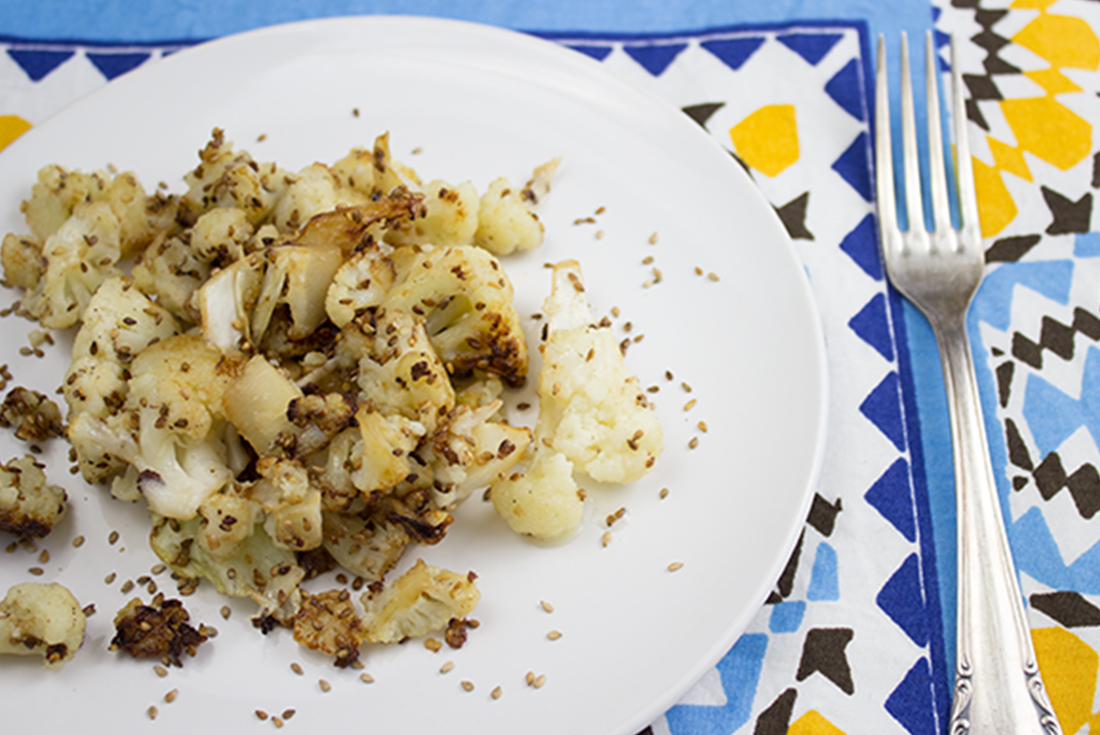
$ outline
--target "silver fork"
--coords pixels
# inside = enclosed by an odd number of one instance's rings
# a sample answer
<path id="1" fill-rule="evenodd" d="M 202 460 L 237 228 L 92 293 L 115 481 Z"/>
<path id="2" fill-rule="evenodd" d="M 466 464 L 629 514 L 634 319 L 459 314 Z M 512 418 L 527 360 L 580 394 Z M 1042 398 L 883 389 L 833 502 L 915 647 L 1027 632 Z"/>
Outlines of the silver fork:
<path id="1" fill-rule="evenodd" d="M 949 734 L 1000 735 L 1030 733 L 1054 735 L 1062 732 L 1040 676 L 995 485 L 966 325 L 966 313 L 983 275 L 984 263 L 960 74 L 952 39 L 952 74 L 957 190 L 961 229 L 952 226 L 942 141 L 935 51 L 930 31 L 926 36 L 927 100 L 930 194 L 935 230 L 927 232 L 925 225 L 907 37 L 901 35 L 901 68 L 902 152 L 908 231 L 900 230 L 896 211 L 884 38 L 879 37 L 876 82 L 876 182 L 881 246 L 888 276 L 893 285 L 927 317 L 934 331 L 942 364 L 950 414 L 957 502 L 957 635 L 955 683 Z"/>

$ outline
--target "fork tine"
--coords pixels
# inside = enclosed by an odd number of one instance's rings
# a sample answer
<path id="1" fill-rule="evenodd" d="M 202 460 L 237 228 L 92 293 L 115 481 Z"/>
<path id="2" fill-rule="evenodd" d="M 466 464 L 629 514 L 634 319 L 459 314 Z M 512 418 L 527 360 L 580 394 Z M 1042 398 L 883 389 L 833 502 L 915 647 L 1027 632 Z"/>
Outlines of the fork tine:
<path id="1" fill-rule="evenodd" d="M 875 147 L 876 191 L 881 239 L 884 247 L 890 247 L 894 233 L 898 233 L 895 184 L 894 186 L 889 95 L 884 35 L 880 34 L 878 39 L 875 102 L 875 129 L 876 143 Z"/>
<path id="2" fill-rule="evenodd" d="M 912 235 L 924 229 L 923 205 L 921 191 L 921 181 L 912 85 L 907 36 L 903 31 L 901 37 L 901 122 L 904 184 L 908 232 Z"/>
<path id="3" fill-rule="evenodd" d="M 940 107 L 938 80 L 939 73 L 932 32 L 926 30 L 925 45 L 928 145 L 929 174 L 930 182 L 929 190 L 936 232 L 942 235 L 949 232 L 951 228 L 950 206 L 948 196 L 943 143 L 941 127 L 942 123 Z"/>
<path id="4" fill-rule="evenodd" d="M 968 138 L 968 119 L 966 111 L 961 72 L 954 35 L 951 39 L 951 55 L 954 135 L 956 147 L 956 170 L 962 231 L 966 236 L 962 238 L 964 244 L 980 246 L 980 234 L 976 192 L 970 148 Z"/>

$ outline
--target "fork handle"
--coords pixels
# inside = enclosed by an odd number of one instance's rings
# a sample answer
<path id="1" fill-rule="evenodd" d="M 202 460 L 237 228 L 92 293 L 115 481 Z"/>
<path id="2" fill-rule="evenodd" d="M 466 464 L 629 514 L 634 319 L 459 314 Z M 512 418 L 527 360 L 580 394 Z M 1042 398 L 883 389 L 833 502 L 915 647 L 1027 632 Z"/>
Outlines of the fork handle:
<path id="1" fill-rule="evenodd" d="M 964 320 L 964 315 L 949 321 L 932 322 L 944 372 L 954 453 L 957 504 L 958 578 L 956 671 L 949 735 L 1003 735 L 1012 734 L 1061 735 L 1062 731 L 1048 697 L 1040 675 L 996 489 L 982 415 L 973 360 Z"/>

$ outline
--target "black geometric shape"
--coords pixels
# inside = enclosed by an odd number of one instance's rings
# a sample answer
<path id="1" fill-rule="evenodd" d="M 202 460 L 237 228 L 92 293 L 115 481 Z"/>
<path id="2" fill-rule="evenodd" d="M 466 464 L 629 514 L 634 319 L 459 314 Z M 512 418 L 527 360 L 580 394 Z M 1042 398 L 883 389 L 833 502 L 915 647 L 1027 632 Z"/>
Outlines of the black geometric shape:
<path id="1" fill-rule="evenodd" d="M 1059 455 L 1055 452 L 1051 452 L 1034 471 L 1033 476 L 1040 494 L 1044 500 L 1049 500 L 1065 487 L 1067 477 Z"/>
<path id="2" fill-rule="evenodd" d="M 807 523 L 825 537 L 830 537 L 835 527 L 836 517 L 842 509 L 841 500 L 838 496 L 835 504 L 831 504 L 820 495 L 815 493 L 807 520 Z"/>
<path id="3" fill-rule="evenodd" d="M 719 101 L 719 103 L 705 103 L 686 106 L 680 109 L 702 127 L 706 130 L 706 122 L 716 111 L 726 104 Z"/>
<path id="4" fill-rule="evenodd" d="M 1011 419 L 1006 419 L 1005 423 L 1006 437 L 1006 441 L 1008 448 L 1010 462 L 1015 466 L 1030 471 L 1035 469 L 1026 445 L 1021 436 L 1015 422 Z"/>
<path id="5" fill-rule="evenodd" d="M 968 120 L 974 123 L 987 132 L 990 132 L 991 128 L 981 112 L 979 105 L 977 100 L 968 98 L 965 103 L 966 111 Z"/>
<path id="6" fill-rule="evenodd" d="M 1100 340 L 1100 318 L 1084 309 L 1080 307 L 1076 307 L 1074 313 L 1072 328 L 1078 332 L 1083 334 L 1094 341 Z"/>
<path id="7" fill-rule="evenodd" d="M 765 602 L 766 605 L 775 605 L 783 602 L 783 598 L 778 592 L 773 590 L 769 595 Z"/>
<path id="8" fill-rule="evenodd" d="M 789 728 L 790 719 L 797 696 L 797 690 L 793 688 L 788 688 L 778 696 L 774 702 L 761 712 L 756 721 L 752 735 L 787 735 Z"/>
<path id="9" fill-rule="evenodd" d="M 1093 605 L 1077 592 L 1071 591 L 1058 591 L 1049 593 L 1034 593 L 1029 600 L 1031 606 L 1045 614 L 1066 628 L 1100 626 L 1100 609 Z"/>
<path id="10" fill-rule="evenodd" d="M 1094 155 L 1093 162 L 1091 185 L 1094 188 L 1100 188 L 1100 151 Z"/>
<path id="11" fill-rule="evenodd" d="M 1005 354 L 1003 350 L 997 347 L 991 347 L 990 350 L 992 356 L 997 357 L 1001 357 Z"/>
<path id="12" fill-rule="evenodd" d="M 1045 186 L 1041 186 L 1041 191 L 1054 220 L 1045 231 L 1050 234 L 1088 233 L 1090 225 L 1093 198 L 1091 192 L 1085 194 L 1076 202 Z"/>
<path id="13" fill-rule="evenodd" d="M 796 677 L 796 681 L 803 681 L 815 673 L 820 673 L 849 695 L 854 694 L 854 684 L 851 677 L 851 671 L 845 649 L 855 633 L 851 628 L 816 628 L 809 631 L 804 641 L 801 657 Z"/>
<path id="14" fill-rule="evenodd" d="M 986 28 L 983 32 L 971 37 L 971 41 L 991 54 L 995 54 L 1001 49 L 1010 43 L 1009 39 L 1003 37 Z"/>
<path id="15" fill-rule="evenodd" d="M 653 731 L 651 727 L 652 726 L 647 726 L 647 727 L 638 733 L 636 734 L 639 735 L 654 735 Z"/>
<path id="16" fill-rule="evenodd" d="M 974 15 L 974 19 L 977 24 L 985 30 L 989 31 L 995 24 L 1001 20 L 1008 14 L 1008 10 L 1002 10 L 978 9 Z"/>
<path id="17" fill-rule="evenodd" d="M 1012 351 L 1012 355 L 1019 360 L 1036 369 L 1041 369 L 1042 365 L 1042 351 L 1040 346 L 1019 332 L 1013 333 Z"/>
<path id="18" fill-rule="evenodd" d="M 1071 327 L 1064 325 L 1048 316 L 1044 316 L 1041 323 L 1040 337 L 1039 344 L 1065 360 L 1072 360 L 1074 351 L 1074 338 L 1075 330 Z"/>
<path id="19" fill-rule="evenodd" d="M 814 240 L 814 235 L 805 227 L 805 220 L 809 196 L 808 190 L 786 204 L 775 208 L 791 239 Z"/>
<path id="20" fill-rule="evenodd" d="M 976 100 L 1003 100 L 1002 95 L 991 77 L 985 75 L 963 74 L 962 77 L 970 93 L 970 97 Z"/>
<path id="21" fill-rule="evenodd" d="M 1080 515 L 1087 520 L 1092 518 L 1100 509 L 1100 475 L 1095 466 L 1085 463 L 1066 479 L 1066 485 Z"/>
<path id="22" fill-rule="evenodd" d="M 985 253 L 985 263 L 1002 262 L 1016 262 L 1041 241 L 1041 235 L 1035 234 L 1033 235 L 1014 236 L 999 239 L 994 242 Z"/>
<path id="23" fill-rule="evenodd" d="M 1012 65 L 995 55 L 990 55 L 982 62 L 987 74 L 992 75 L 1003 75 L 1018 74 L 1022 73 L 1020 69 Z"/>
<path id="24" fill-rule="evenodd" d="M 1019 491 L 1028 485 L 1029 481 L 1028 478 L 1021 476 L 1016 476 L 1012 478 L 1012 484 L 1015 491 Z"/>
<path id="25" fill-rule="evenodd" d="M 751 178 L 749 179 L 754 179 L 753 173 L 751 167 L 742 159 L 735 153 L 731 151 L 728 151 L 733 158 L 736 162 L 745 172 Z"/>
<path id="26" fill-rule="evenodd" d="M 999 403 L 1002 408 L 1006 407 L 1010 396 L 1011 383 L 1014 373 L 1014 369 L 1015 363 L 1008 361 L 997 366 L 995 372 L 997 383 L 998 395 Z"/>
<path id="27" fill-rule="evenodd" d="M 780 577 L 777 581 L 777 589 L 781 597 L 785 599 L 790 596 L 793 590 L 793 586 L 800 558 L 804 537 L 804 530 L 800 535 L 795 547 Z"/>
<path id="28" fill-rule="evenodd" d="M 979 0 L 951 0 L 951 6 L 958 8 L 968 8 L 970 9 L 977 8 L 979 4 Z"/>

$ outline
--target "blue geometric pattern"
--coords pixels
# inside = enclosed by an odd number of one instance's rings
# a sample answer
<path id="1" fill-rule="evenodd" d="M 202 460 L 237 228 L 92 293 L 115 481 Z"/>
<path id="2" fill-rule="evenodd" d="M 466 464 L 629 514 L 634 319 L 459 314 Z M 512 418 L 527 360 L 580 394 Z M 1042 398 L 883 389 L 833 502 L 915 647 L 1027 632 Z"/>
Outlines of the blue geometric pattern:
<path id="1" fill-rule="evenodd" d="M 826 92 L 834 101 L 855 118 L 861 122 L 865 121 L 867 117 L 863 92 L 863 81 L 857 61 L 853 59 L 832 77 L 824 88 Z"/>
<path id="2" fill-rule="evenodd" d="M 923 596 L 918 556 L 914 553 L 907 557 L 904 562 L 882 588 L 876 598 L 876 604 L 919 646 L 927 645 L 928 639 L 927 618 Z"/>
<path id="3" fill-rule="evenodd" d="M 892 441 L 899 451 L 905 451 L 905 433 L 902 421 L 900 398 L 900 382 L 897 373 L 889 373 L 864 400 L 859 409 L 884 435 Z"/>
<path id="4" fill-rule="evenodd" d="M 933 686 L 930 668 L 927 659 L 922 657 L 915 663 L 901 683 L 891 694 L 885 704 L 887 711 L 912 735 L 937 735 L 938 731 L 934 714 Z"/>
<path id="5" fill-rule="evenodd" d="M 868 202 L 872 200 L 871 181 L 871 175 L 869 167 L 869 138 L 866 132 L 860 134 L 838 159 L 834 163 L 832 168 Z"/>
<path id="6" fill-rule="evenodd" d="M 89 52 L 85 55 L 109 81 L 139 66 L 150 58 L 152 54 L 147 52 L 121 53 L 97 53 Z"/>
<path id="7" fill-rule="evenodd" d="M 1056 450 L 1079 428 L 1085 427 L 1093 437 L 1094 442 L 1100 444 L 1100 350 L 1091 346 L 1087 353 L 1080 389 L 1080 397 L 1075 399 L 1049 383 L 1046 379 L 1034 374 L 1029 376 L 1026 384 L 1023 413 L 1040 452 L 1044 455 Z"/>
<path id="8" fill-rule="evenodd" d="M 687 47 L 687 43 L 675 43 L 673 44 L 633 44 L 624 46 L 624 51 L 654 76 L 660 76 L 676 58 Z"/>
<path id="9" fill-rule="evenodd" d="M 822 33 L 813 33 L 800 32 L 780 35 L 776 39 L 795 52 L 812 65 L 817 65 L 842 38 L 842 34 Z"/>
<path id="10" fill-rule="evenodd" d="M 8 49 L 7 53 L 23 70 L 33 82 L 38 82 L 66 61 L 74 56 L 74 51 L 66 51 L 31 49 Z"/>
<path id="11" fill-rule="evenodd" d="M 865 494 L 864 499 L 900 532 L 907 541 L 912 542 L 916 541 L 916 510 L 913 503 L 909 477 L 909 467 L 904 458 L 898 458 Z"/>
<path id="12" fill-rule="evenodd" d="M 877 282 L 883 279 L 883 273 L 878 246 L 877 229 L 877 224 L 873 215 L 867 214 L 855 228 L 844 237 L 839 246 L 864 272 Z"/>
<path id="13" fill-rule="evenodd" d="M 747 722 L 756 692 L 764 657 L 768 647 L 768 636 L 758 634 L 743 635 L 717 665 L 727 699 L 723 706 L 676 705 L 665 714 L 672 732 L 691 732 L 695 731 L 732 732 Z"/>
<path id="14" fill-rule="evenodd" d="M 886 298 L 884 293 L 877 293 L 872 298 L 848 323 L 852 330 L 877 351 L 888 361 L 894 361 L 893 336 L 890 330 L 889 319 L 886 308 Z"/>
<path id="15" fill-rule="evenodd" d="M 728 66 L 733 71 L 739 70 L 748 60 L 764 43 L 766 39 L 762 37 L 740 37 L 733 38 L 704 41 L 700 45 Z"/>

